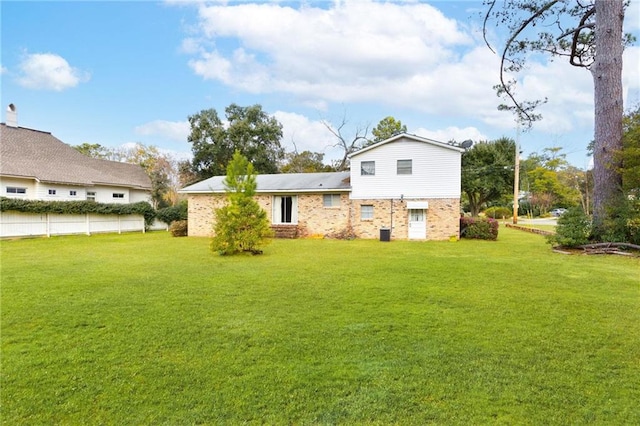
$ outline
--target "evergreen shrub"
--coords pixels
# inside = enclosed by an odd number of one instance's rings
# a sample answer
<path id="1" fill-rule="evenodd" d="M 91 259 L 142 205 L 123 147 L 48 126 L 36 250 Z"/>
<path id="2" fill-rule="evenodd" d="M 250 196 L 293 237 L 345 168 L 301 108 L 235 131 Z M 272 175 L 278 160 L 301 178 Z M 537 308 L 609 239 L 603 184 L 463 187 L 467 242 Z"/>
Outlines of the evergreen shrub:
<path id="1" fill-rule="evenodd" d="M 167 207 L 157 210 L 157 218 L 165 223 L 171 225 L 175 221 L 186 221 L 188 218 L 188 206 L 186 200 L 174 206 Z"/>
<path id="2" fill-rule="evenodd" d="M 568 210 L 558 218 L 555 234 L 547 236 L 547 240 L 550 244 L 568 248 L 583 245 L 588 243 L 591 232 L 591 220 L 580 207 L 575 207 Z"/>

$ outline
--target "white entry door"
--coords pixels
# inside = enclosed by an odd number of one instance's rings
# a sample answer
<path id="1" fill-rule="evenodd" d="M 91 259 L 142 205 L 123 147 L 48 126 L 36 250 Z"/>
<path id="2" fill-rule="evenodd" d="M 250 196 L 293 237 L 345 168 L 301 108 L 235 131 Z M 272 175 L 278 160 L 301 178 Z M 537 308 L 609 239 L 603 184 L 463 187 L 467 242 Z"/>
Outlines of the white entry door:
<path id="1" fill-rule="evenodd" d="M 408 239 L 426 239 L 426 214 L 424 209 L 409 209 L 409 226 Z"/>

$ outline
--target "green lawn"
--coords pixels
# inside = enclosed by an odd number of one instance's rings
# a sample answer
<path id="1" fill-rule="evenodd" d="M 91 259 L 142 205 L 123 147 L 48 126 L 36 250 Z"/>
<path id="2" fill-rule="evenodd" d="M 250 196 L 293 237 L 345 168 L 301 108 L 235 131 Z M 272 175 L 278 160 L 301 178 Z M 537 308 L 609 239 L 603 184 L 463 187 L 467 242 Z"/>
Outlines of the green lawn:
<path id="1" fill-rule="evenodd" d="M 499 241 L 403 242 L 308 240 L 277 240 L 265 248 L 265 255 L 224 258 L 209 253 L 207 239 L 170 237 L 167 233 L 79 236 L 1 242 L 1 338 L 2 342 L 1 421 L 7 425 L 68 424 L 401 424 L 640 424 L 640 259 L 617 256 L 570 256 L 553 253 L 543 237 L 501 227 Z"/>

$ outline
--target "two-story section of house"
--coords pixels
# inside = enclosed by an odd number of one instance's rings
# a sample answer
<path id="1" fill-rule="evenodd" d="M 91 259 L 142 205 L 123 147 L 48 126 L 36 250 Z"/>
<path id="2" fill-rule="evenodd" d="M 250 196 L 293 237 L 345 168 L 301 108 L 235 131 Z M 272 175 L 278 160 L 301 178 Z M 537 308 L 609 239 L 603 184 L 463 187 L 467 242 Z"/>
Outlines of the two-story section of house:
<path id="1" fill-rule="evenodd" d="M 361 238 L 382 238 L 383 232 L 391 239 L 444 240 L 459 235 L 460 198 L 461 148 L 408 134 L 401 134 L 363 149 L 351 155 L 351 172 L 266 175 L 257 175 L 256 199 L 265 211 L 276 233 L 292 236 L 355 236 Z M 216 176 L 186 187 L 181 192 L 189 196 L 189 236 L 212 236 L 215 220 L 214 210 L 225 203 L 224 176 Z"/>
<path id="2" fill-rule="evenodd" d="M 392 238 L 401 239 L 430 240 L 443 240 L 459 234 L 459 225 L 461 186 L 461 160 L 462 148 L 409 134 L 400 134 L 393 137 L 355 152 L 350 157 L 351 168 L 350 179 L 351 183 L 352 223 L 355 234 L 367 238 L 375 238 L 381 228 L 388 228 Z"/>
<path id="3" fill-rule="evenodd" d="M 14 115 L 7 114 L 7 122 L 0 125 L 0 197 L 55 201 L 68 201 L 91 200 L 103 203 L 132 203 L 151 200 L 151 182 L 145 171 L 138 165 L 91 158 L 84 155 L 47 132 L 19 127 Z"/>

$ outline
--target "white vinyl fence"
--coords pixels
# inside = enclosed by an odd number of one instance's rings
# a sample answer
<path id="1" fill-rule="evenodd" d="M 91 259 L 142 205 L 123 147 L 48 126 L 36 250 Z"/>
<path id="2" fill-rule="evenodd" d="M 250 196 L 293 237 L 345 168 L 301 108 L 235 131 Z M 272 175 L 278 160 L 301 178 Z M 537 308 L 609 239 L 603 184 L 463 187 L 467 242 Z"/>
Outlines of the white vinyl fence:
<path id="1" fill-rule="evenodd" d="M 80 214 L 75 215 L 67 214 L 44 214 L 23 213 L 11 211 L 0 212 L 0 237 L 50 236 L 55 235 L 82 234 L 90 235 L 96 233 L 145 232 L 144 216 L 139 215 L 114 215 Z M 156 230 L 167 230 L 167 225 L 157 220 L 149 229 Z"/>

